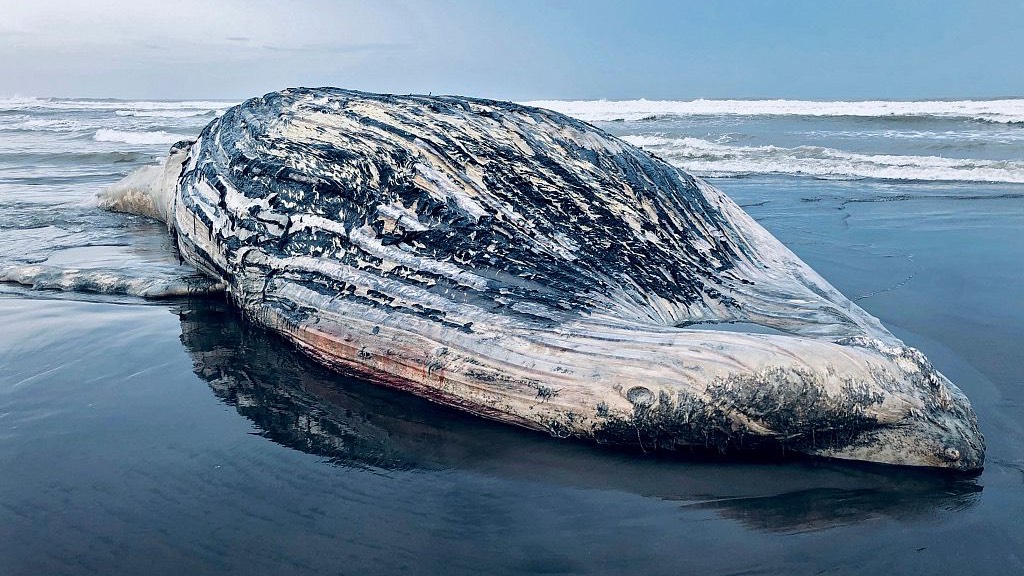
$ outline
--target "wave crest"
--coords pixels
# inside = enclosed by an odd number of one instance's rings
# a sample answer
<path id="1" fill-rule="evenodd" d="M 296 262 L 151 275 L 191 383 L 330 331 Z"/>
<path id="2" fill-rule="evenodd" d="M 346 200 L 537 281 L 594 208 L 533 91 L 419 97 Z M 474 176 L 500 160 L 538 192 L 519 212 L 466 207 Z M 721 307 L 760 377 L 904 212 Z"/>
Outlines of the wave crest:
<path id="1" fill-rule="evenodd" d="M 888 119 L 922 117 L 959 118 L 998 123 L 1024 123 L 1024 99 L 977 100 L 885 101 L 881 100 L 863 101 L 761 100 L 720 100 L 702 99 L 683 101 L 638 99 L 640 100 L 542 100 L 522 102 L 527 105 L 550 109 L 586 121 L 636 121 L 675 116 L 742 116 L 875 117 Z"/>
<path id="2" fill-rule="evenodd" d="M 659 135 L 633 135 L 621 137 L 626 141 L 660 156 L 674 165 L 702 176 L 722 177 L 763 174 L 806 176 L 826 179 L 862 179 L 866 178 L 892 180 L 1024 183 L 1024 162 L 995 160 L 966 159 L 931 156 L 863 154 L 816 146 L 802 146 L 788 148 L 770 145 L 760 146 L 739 146 L 723 144 L 692 137 L 670 138 Z"/>
<path id="3" fill-rule="evenodd" d="M 207 109 L 162 110 L 119 109 L 114 112 L 116 116 L 129 117 L 156 118 L 184 118 L 208 116 L 214 116 L 219 111 Z"/>
<path id="4" fill-rule="evenodd" d="M 81 122 L 73 119 L 65 118 L 38 118 L 27 115 L 19 114 L 0 118 L 0 130 L 5 131 L 31 131 L 54 132 L 73 132 L 82 130 L 88 127 Z"/>
<path id="5" fill-rule="evenodd" d="M 78 99 L 56 98 L 14 97 L 12 98 L 0 98 L 0 110 L 110 110 L 114 111 L 128 109 L 139 111 L 203 110 L 208 111 L 225 110 L 238 102 L 224 101 L 198 100 L 188 101 L 140 101 L 109 99 Z"/>

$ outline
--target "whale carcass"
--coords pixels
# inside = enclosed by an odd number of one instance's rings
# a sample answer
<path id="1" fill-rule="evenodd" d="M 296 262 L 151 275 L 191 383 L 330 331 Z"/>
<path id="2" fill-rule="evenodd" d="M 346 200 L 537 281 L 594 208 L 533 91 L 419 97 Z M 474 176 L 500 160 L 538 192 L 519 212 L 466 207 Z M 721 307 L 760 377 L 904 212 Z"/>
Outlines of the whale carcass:
<path id="1" fill-rule="evenodd" d="M 775 450 L 874 462 L 971 470 L 983 466 L 984 444 L 968 399 L 918 351 L 905 345 L 801 261 L 718 189 L 586 123 L 546 110 L 502 102 L 458 97 L 394 96 L 325 88 L 285 90 L 249 100 L 212 121 L 194 142 L 177 143 L 162 166 L 145 168 L 102 194 L 107 208 L 148 214 L 166 221 L 182 258 L 222 285 L 246 317 L 281 334 L 320 361 L 482 416 L 562 436 L 651 450 L 697 447 L 724 451 Z M 765 327 L 762 333 L 728 330 L 736 321 Z"/>

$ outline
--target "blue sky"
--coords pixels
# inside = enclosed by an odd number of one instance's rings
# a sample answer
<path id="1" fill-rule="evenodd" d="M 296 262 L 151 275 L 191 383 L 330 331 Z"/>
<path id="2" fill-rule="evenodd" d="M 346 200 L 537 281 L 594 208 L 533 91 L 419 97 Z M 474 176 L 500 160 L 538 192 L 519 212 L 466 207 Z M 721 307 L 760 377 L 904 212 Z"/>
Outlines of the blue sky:
<path id="1" fill-rule="evenodd" d="M 836 99 L 1024 96 L 1024 31 L 1024 1 L 703 1 L 584 1 L 384 0 L 375 2 L 239 0 L 206 3 L 193 0 L 158 0 L 73 2 L 0 0 L 0 96 L 21 95 L 147 98 L 241 98 L 293 85 L 333 85 L 372 91 L 454 93 L 510 99 L 761 97 Z"/>

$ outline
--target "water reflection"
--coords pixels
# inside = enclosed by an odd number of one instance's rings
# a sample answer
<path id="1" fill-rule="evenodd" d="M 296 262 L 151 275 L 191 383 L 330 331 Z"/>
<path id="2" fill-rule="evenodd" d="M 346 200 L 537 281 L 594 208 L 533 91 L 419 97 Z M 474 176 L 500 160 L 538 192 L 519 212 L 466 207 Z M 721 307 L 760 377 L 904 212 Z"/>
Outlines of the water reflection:
<path id="1" fill-rule="evenodd" d="M 709 510 L 757 530 L 784 532 L 819 530 L 881 518 L 912 522 L 962 511 L 976 504 L 982 489 L 973 479 L 891 468 L 812 461 L 750 464 L 681 459 L 673 456 L 613 452 L 578 443 L 557 441 L 543 435 L 487 421 L 432 404 L 420 398 L 331 372 L 306 358 L 280 338 L 241 320 L 225 303 L 213 300 L 193 300 L 173 308 L 181 322 L 183 343 L 194 360 L 194 370 L 222 400 L 254 423 L 261 435 L 279 444 L 322 457 L 333 464 L 382 472 L 452 470 L 534 482 L 581 488 L 618 491 L 679 502 L 687 510 Z"/>

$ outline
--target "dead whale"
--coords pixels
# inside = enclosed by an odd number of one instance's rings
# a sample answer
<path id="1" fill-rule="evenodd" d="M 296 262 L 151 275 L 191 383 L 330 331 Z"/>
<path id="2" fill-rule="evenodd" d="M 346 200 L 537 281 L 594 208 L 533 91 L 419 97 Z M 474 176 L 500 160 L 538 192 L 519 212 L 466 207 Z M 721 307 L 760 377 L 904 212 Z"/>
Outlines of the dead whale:
<path id="1" fill-rule="evenodd" d="M 212 121 L 194 142 L 178 143 L 162 166 L 145 168 L 104 193 L 100 204 L 111 209 L 144 214 L 166 221 L 182 258 L 220 285 L 249 319 L 280 333 L 318 361 L 479 415 L 549 433 L 650 450 L 696 447 L 726 451 L 775 450 L 891 464 L 974 470 L 984 465 L 984 442 L 968 399 L 926 360 L 815 273 L 717 189 L 585 123 L 542 109 L 473 98 L 378 95 L 330 88 L 285 90 L 249 100 Z M 737 332 L 728 325 L 739 322 L 765 327 L 772 333 Z"/>

